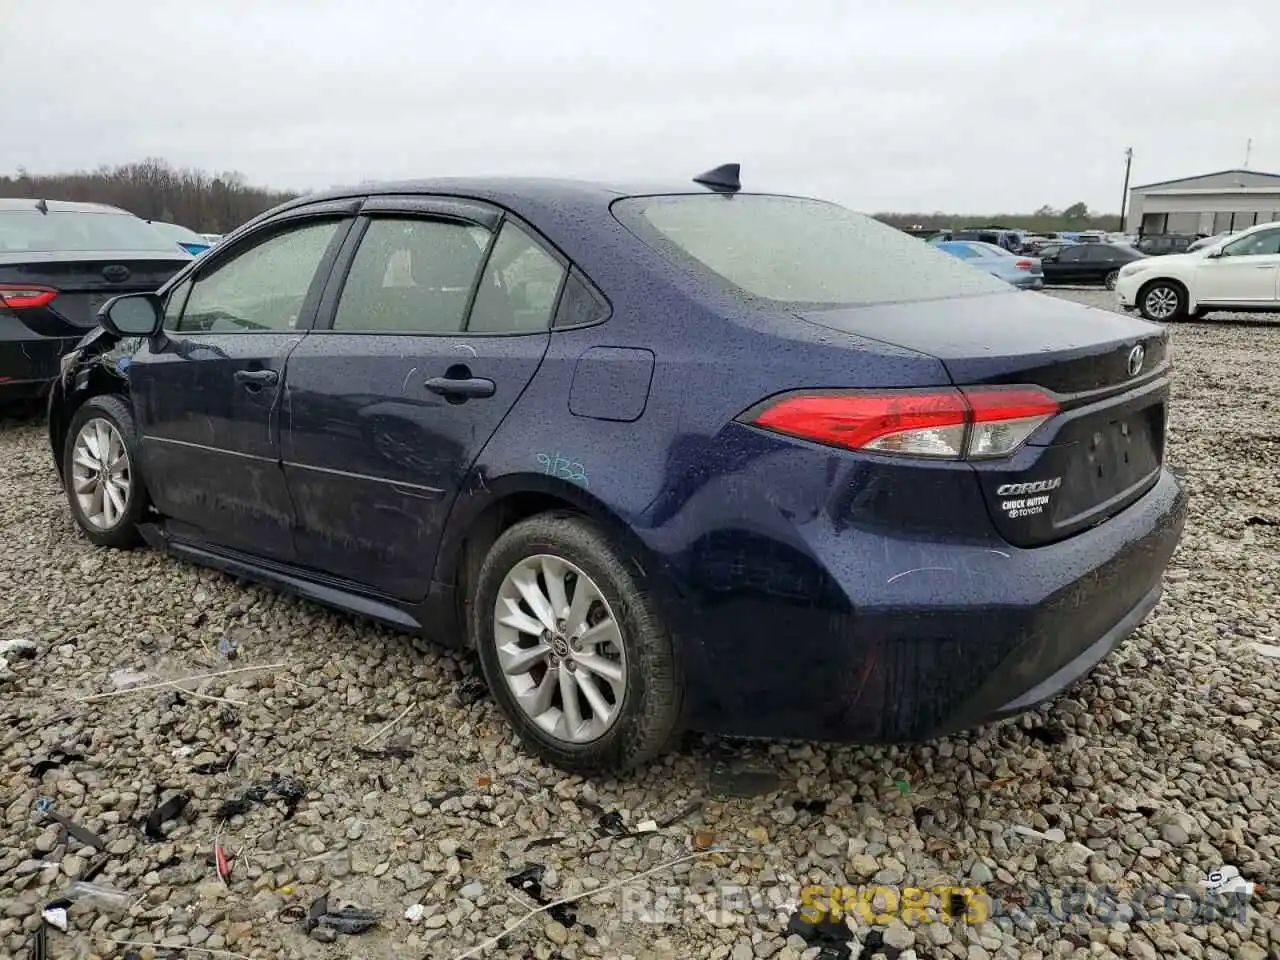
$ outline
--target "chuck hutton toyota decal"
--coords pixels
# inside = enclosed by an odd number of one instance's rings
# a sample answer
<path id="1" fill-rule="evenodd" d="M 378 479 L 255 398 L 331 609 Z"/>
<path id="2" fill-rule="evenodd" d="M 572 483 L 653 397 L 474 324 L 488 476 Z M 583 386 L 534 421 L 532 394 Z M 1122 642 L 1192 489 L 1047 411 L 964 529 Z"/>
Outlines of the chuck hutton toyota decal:
<path id="1" fill-rule="evenodd" d="M 1059 476 L 1049 479 L 1029 482 L 1004 484 L 997 488 L 996 492 L 999 497 L 1016 497 L 1023 494 L 1041 494 L 1037 496 L 1022 497 L 1002 500 L 1000 506 L 1009 518 L 1013 519 L 1039 515 L 1045 512 L 1050 501 L 1049 492 L 1059 488 L 1063 478 Z"/>

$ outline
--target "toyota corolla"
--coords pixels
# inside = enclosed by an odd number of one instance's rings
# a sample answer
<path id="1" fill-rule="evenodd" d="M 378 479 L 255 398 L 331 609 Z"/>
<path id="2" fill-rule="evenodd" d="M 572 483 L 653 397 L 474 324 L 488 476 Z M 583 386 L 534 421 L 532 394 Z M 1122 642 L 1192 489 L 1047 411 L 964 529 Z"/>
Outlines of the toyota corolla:
<path id="1" fill-rule="evenodd" d="M 1158 602 L 1163 572 L 1184 527 L 1185 494 L 1164 463 L 1171 362 L 1165 330 L 1144 321 L 1043 296 L 1030 296 L 894 229 L 825 201 L 745 192 L 734 164 L 665 190 L 532 180 L 456 180 L 364 186 L 296 199 L 242 227 L 153 293 L 117 298 L 64 366 L 49 398 L 50 444 L 76 523 L 96 545 L 151 547 L 475 651 L 495 700 L 529 748 L 569 771 L 616 771 L 656 756 L 683 727 L 737 735 L 866 742 L 921 741 L 1032 708 L 1074 683 L 1135 629 Z"/>

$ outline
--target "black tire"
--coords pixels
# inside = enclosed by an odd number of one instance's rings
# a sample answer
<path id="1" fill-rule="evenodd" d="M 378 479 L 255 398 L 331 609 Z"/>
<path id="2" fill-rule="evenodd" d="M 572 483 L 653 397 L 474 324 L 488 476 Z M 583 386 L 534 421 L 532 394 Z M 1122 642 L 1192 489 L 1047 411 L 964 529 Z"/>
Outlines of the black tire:
<path id="1" fill-rule="evenodd" d="M 683 694 L 682 677 L 674 646 L 643 579 L 611 537 L 595 523 L 574 514 L 554 512 L 537 515 L 513 525 L 498 538 L 485 558 L 476 581 L 469 628 L 487 684 L 503 713 L 525 743 L 545 761 L 568 772 L 586 775 L 621 773 L 659 756 L 679 732 Z M 517 702 L 500 665 L 494 622 L 495 608 L 504 579 L 521 561 L 539 554 L 552 554 L 580 568 L 601 592 L 620 629 L 626 662 L 624 691 L 615 721 L 595 740 L 576 744 L 551 735 L 533 722 Z"/>
<path id="2" fill-rule="evenodd" d="M 63 486 L 75 521 L 86 537 L 96 545 L 125 549 L 139 545 L 141 541 L 138 525 L 146 513 L 149 501 L 140 471 L 139 445 L 135 422 L 127 400 L 115 395 L 103 395 L 89 399 L 73 414 L 64 440 L 63 461 Z M 74 488 L 75 476 L 73 465 L 75 446 L 82 427 L 94 418 L 108 421 L 119 435 L 126 451 L 129 465 L 128 492 L 125 508 L 118 520 L 109 527 L 98 526 L 89 520 L 80 504 Z"/>
<path id="3" fill-rule="evenodd" d="M 1111 270 L 1104 278 L 1104 284 L 1107 290 L 1114 290 L 1119 277 L 1119 270 Z"/>
<path id="4" fill-rule="evenodd" d="M 1140 289 L 1137 299 L 1137 306 L 1143 317 L 1151 322 L 1162 323 L 1177 322 L 1186 319 L 1188 298 L 1186 291 L 1178 282 L 1158 279 L 1150 282 Z M 1156 309 L 1157 301 L 1167 304 L 1172 304 L 1172 309 L 1167 313 L 1162 309 Z"/>

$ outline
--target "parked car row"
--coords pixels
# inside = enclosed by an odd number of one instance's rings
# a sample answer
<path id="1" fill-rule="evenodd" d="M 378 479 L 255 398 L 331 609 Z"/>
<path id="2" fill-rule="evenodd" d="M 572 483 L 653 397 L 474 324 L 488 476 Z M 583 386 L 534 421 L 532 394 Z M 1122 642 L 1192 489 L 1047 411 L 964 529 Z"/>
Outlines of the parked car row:
<path id="1" fill-rule="evenodd" d="M 1079 680 L 1140 624 L 1159 599 L 1162 573 L 1181 535 L 1187 499 L 1163 460 L 1170 373 L 1167 330 L 1119 314 L 1029 294 L 874 220 L 822 201 L 742 192 L 736 164 L 661 190 L 552 181 L 464 180 L 362 186 L 301 198 L 270 211 L 182 268 L 156 291 L 112 299 L 95 329 L 68 358 L 49 395 L 49 445 L 76 524 L 99 546 L 139 543 L 475 651 L 492 694 L 527 748 L 568 771 L 618 771 L 657 756 L 683 728 L 745 736 L 897 743 L 919 741 L 1027 710 Z"/>

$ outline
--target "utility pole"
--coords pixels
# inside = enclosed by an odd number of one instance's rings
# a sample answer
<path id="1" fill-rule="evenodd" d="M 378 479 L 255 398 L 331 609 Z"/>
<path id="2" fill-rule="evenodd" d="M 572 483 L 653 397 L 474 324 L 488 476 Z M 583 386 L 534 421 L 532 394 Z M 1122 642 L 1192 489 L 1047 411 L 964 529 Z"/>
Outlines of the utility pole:
<path id="1" fill-rule="evenodd" d="M 1120 210 L 1118 232 L 1125 232 L 1125 215 L 1127 203 L 1130 178 L 1130 174 L 1133 155 L 1133 149 L 1130 147 L 1125 150 L 1126 163 L 1124 181 L 1124 185 L 1122 195 L 1122 202 Z"/>
<path id="2" fill-rule="evenodd" d="M 1243 169 L 1248 170 L 1251 156 L 1252 140 L 1250 137 L 1247 141 Z"/>

